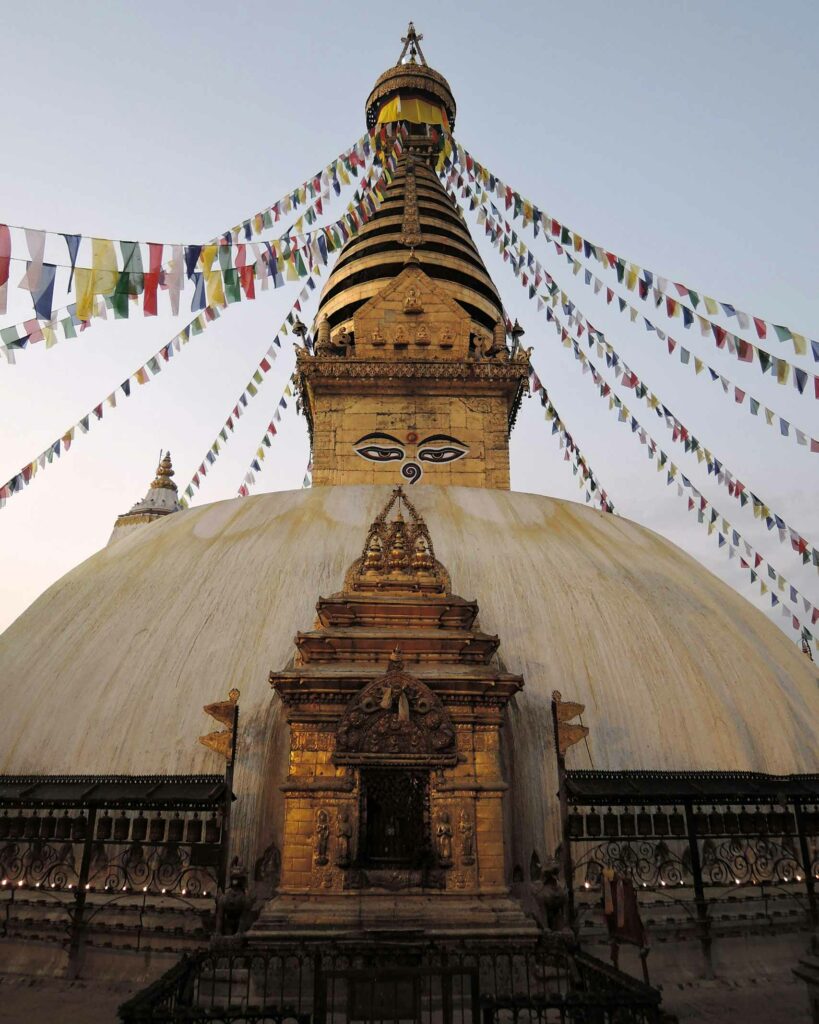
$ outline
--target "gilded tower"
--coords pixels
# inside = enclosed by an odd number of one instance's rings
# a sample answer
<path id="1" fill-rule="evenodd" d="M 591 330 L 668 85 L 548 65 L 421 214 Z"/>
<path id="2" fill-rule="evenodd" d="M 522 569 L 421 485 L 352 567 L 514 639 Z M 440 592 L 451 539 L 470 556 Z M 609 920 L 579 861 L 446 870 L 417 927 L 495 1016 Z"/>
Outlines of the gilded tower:
<path id="1" fill-rule="evenodd" d="M 408 38 L 409 61 L 400 62 L 380 76 L 365 105 L 368 127 L 380 125 L 390 134 L 399 121 L 409 127 L 407 142 L 380 207 L 341 253 L 323 291 L 315 325 L 315 354 L 299 352 L 298 375 L 313 448 L 314 484 L 426 483 L 509 489 L 508 437 L 528 378 L 527 354 L 507 342 L 507 326 L 499 294 L 455 205 L 446 192 L 435 171 L 447 133 L 454 125 L 456 105 L 447 81 L 426 64 L 414 37 Z"/>

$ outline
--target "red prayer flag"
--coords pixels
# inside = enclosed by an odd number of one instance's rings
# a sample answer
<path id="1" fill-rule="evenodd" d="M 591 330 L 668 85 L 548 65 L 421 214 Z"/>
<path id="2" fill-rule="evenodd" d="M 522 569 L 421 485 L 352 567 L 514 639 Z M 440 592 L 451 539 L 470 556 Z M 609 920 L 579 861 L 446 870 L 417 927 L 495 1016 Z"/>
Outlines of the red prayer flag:
<path id="1" fill-rule="evenodd" d="M 9 228 L 4 224 L 0 224 L 0 314 L 6 313 L 6 301 L 7 283 L 9 278 L 11 253 L 11 239 Z"/>
<path id="2" fill-rule="evenodd" d="M 725 344 L 727 330 L 715 324 L 712 324 L 713 332 L 715 336 L 717 347 L 723 348 Z"/>
<path id="3" fill-rule="evenodd" d="M 156 316 L 158 311 L 157 306 L 157 292 L 161 268 L 163 247 L 163 243 L 149 243 L 149 269 L 144 275 L 144 289 L 143 310 L 144 316 Z"/>
<path id="4" fill-rule="evenodd" d="M 762 320 L 756 317 L 753 317 L 754 322 L 758 336 L 759 338 L 765 340 L 767 333 L 767 326 L 764 320 Z"/>
<path id="5" fill-rule="evenodd" d="M 240 283 L 247 299 L 255 299 L 255 273 L 254 266 L 242 266 L 239 270 Z"/>

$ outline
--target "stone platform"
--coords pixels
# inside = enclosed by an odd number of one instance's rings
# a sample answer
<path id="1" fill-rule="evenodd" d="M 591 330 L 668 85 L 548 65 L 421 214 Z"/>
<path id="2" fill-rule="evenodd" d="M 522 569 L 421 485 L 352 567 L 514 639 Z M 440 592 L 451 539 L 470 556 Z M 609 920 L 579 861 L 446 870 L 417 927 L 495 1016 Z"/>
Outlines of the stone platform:
<path id="1" fill-rule="evenodd" d="M 538 938 L 539 930 L 534 918 L 526 914 L 518 902 L 509 896 L 458 895 L 445 892 L 423 893 L 369 893 L 352 892 L 336 894 L 298 895 L 281 894 L 268 902 L 246 937 L 250 943 L 314 938 L 355 939 L 372 938 L 379 935 L 429 939 L 456 938 L 518 938 L 522 941 Z"/>

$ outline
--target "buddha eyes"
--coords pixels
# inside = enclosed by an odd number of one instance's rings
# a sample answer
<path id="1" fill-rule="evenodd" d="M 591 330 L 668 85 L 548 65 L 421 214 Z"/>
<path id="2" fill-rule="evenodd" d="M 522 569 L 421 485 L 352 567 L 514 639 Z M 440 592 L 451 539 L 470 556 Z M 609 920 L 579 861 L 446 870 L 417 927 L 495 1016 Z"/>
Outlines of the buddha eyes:
<path id="1" fill-rule="evenodd" d="M 361 437 L 352 447 L 360 457 L 376 463 L 384 463 L 402 461 L 412 456 L 412 444 L 409 451 L 403 441 L 389 434 L 375 432 Z M 468 447 L 456 438 L 443 434 L 436 434 L 424 438 L 418 443 L 416 456 L 419 461 L 435 464 L 443 464 L 455 461 L 468 454 Z"/>
<path id="2" fill-rule="evenodd" d="M 418 451 L 418 460 L 434 463 L 446 463 L 451 462 L 463 457 L 466 453 L 466 450 L 453 447 L 443 447 L 439 448 L 423 448 Z"/>
<path id="3" fill-rule="evenodd" d="M 356 452 L 362 457 L 371 461 L 378 462 L 401 461 L 405 456 L 403 449 L 394 447 L 384 447 L 371 444 L 355 448 Z"/>

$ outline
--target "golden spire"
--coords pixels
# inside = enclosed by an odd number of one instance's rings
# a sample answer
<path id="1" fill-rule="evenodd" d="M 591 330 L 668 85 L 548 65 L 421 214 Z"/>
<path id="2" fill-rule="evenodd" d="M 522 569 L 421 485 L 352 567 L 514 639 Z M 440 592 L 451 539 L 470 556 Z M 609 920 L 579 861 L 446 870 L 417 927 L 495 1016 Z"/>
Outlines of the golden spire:
<path id="1" fill-rule="evenodd" d="M 159 464 L 156 472 L 156 476 L 151 485 L 151 489 L 167 489 L 175 492 L 178 490 L 176 485 L 171 478 L 175 475 L 172 465 L 170 452 L 166 451 Z"/>

